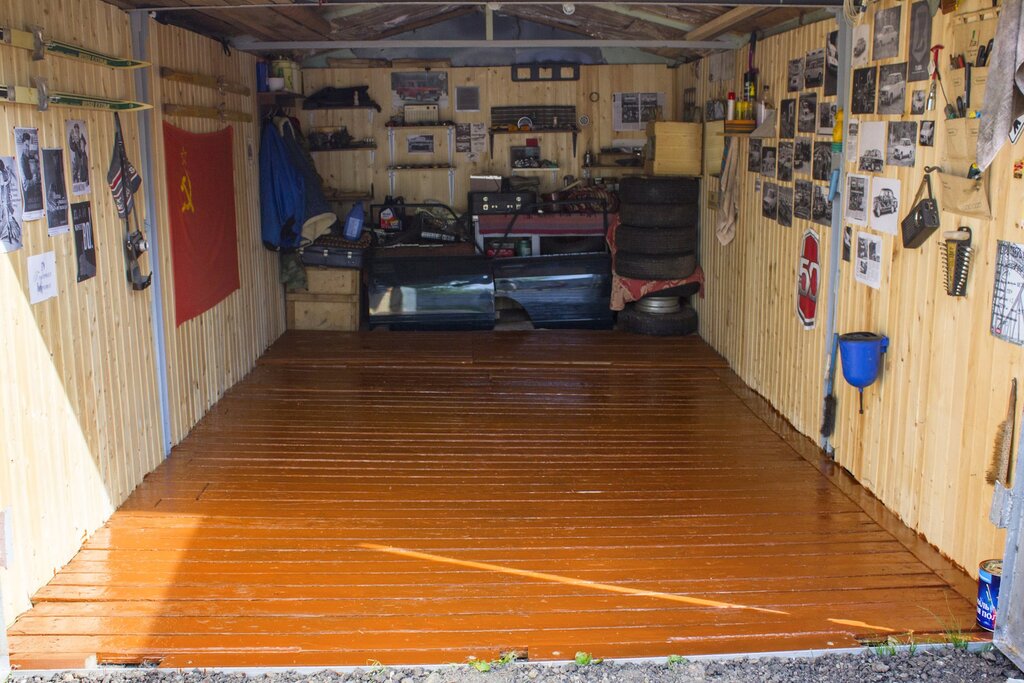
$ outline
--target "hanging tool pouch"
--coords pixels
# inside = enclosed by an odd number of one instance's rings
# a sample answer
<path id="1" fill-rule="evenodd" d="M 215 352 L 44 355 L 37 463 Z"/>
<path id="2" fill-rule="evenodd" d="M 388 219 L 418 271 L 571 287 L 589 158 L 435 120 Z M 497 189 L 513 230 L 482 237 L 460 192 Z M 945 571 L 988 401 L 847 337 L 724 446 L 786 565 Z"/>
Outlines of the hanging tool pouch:
<path id="1" fill-rule="evenodd" d="M 909 213 L 902 221 L 901 226 L 903 244 L 905 248 L 916 248 L 921 246 L 940 225 L 940 217 L 938 204 L 932 193 L 930 174 L 927 170 L 915 196 L 914 204 Z M 928 195 L 925 199 L 921 197 L 923 190 L 927 187 Z"/>

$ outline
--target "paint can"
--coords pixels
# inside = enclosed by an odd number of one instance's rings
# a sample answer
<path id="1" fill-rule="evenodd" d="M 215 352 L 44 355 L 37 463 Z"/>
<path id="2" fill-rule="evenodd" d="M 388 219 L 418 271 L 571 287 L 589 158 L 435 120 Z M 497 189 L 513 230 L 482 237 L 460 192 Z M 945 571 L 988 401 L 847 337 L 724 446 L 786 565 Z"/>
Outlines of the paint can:
<path id="1" fill-rule="evenodd" d="M 296 62 L 289 60 L 280 59 L 272 61 L 271 70 L 271 75 L 275 77 L 279 77 L 284 79 L 284 90 L 291 93 L 302 94 L 302 77 L 301 70 Z"/>
<path id="2" fill-rule="evenodd" d="M 980 562 L 979 569 L 977 609 L 977 623 L 983 630 L 994 631 L 996 623 L 998 598 L 1002 568 L 1002 559 L 991 559 Z"/>

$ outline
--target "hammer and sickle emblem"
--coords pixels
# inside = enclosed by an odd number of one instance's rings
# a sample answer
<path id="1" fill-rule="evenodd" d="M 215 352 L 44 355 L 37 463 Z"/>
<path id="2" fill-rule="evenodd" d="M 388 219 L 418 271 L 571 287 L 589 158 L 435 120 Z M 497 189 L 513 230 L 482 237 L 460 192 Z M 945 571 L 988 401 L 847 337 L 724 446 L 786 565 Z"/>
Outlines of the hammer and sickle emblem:
<path id="1" fill-rule="evenodd" d="M 185 197 L 181 208 L 181 212 L 184 213 L 188 211 L 195 213 L 195 208 L 192 199 L 192 183 L 190 178 L 187 174 L 182 176 L 180 183 L 180 189 Z"/>

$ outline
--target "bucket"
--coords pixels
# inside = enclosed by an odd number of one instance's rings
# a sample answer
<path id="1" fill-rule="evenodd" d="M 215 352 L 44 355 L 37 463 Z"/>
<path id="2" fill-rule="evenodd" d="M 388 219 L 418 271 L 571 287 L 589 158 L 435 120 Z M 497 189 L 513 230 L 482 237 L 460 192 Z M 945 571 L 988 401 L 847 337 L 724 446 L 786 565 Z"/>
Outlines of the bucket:
<path id="1" fill-rule="evenodd" d="M 273 61 L 271 67 L 271 75 L 277 77 L 284 78 L 284 91 L 298 94 L 302 94 L 302 75 L 298 64 L 294 61 L 281 59 Z"/>
<path id="2" fill-rule="evenodd" d="M 847 382 L 853 386 L 862 389 L 872 384 L 877 378 L 879 371 L 881 356 L 887 349 L 889 341 L 887 337 L 869 332 L 855 332 L 839 335 L 839 345 L 843 374 Z"/>
<path id="3" fill-rule="evenodd" d="M 1002 568 L 1002 559 L 991 559 L 980 562 L 979 569 L 977 606 L 977 623 L 983 630 L 994 631 L 996 625 L 997 607 Z"/>

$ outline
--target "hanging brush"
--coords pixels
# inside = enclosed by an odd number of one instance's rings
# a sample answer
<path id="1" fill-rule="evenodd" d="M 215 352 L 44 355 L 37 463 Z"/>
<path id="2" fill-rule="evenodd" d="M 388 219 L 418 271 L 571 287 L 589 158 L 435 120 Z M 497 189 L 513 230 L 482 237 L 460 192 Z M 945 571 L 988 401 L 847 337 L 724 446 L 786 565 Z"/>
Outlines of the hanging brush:
<path id="1" fill-rule="evenodd" d="M 826 395 L 824 399 L 822 424 L 820 431 L 821 436 L 827 439 L 832 436 L 836 423 L 837 401 L 834 390 L 838 341 L 839 334 L 834 334 L 833 337 L 828 366 L 826 370 Z"/>
<path id="2" fill-rule="evenodd" d="M 1017 391 L 1017 379 L 1013 378 L 1011 384 L 1011 390 L 1005 419 L 998 425 L 994 442 L 992 458 L 990 465 L 986 473 L 986 481 L 993 486 L 997 482 L 1007 486 L 1009 477 L 1010 457 L 1012 449 Z"/>

